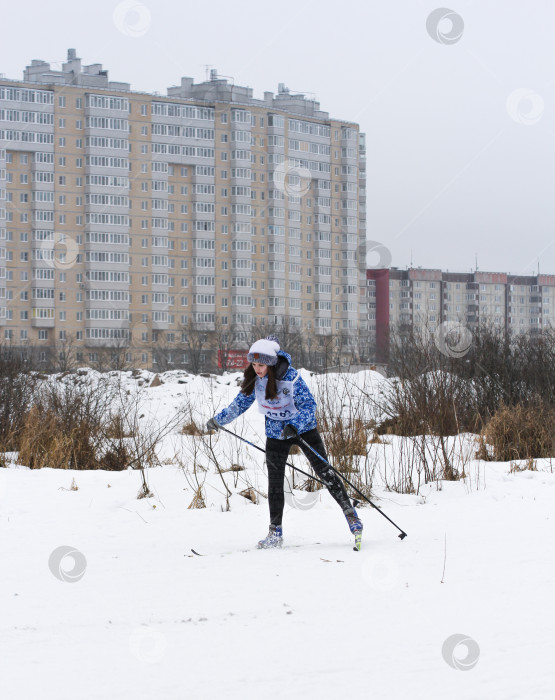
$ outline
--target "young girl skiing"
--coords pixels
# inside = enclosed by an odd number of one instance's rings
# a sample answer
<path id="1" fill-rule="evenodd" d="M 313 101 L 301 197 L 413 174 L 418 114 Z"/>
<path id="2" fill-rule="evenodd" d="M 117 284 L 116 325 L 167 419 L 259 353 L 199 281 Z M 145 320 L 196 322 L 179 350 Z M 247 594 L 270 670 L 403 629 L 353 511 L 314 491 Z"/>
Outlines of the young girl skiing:
<path id="1" fill-rule="evenodd" d="M 282 547 L 282 518 L 284 507 L 284 478 L 286 461 L 291 447 L 295 444 L 300 446 L 317 475 L 324 483 L 344 513 L 351 531 L 355 535 L 358 546 L 363 525 L 349 499 L 342 481 L 331 468 L 298 440 L 298 435 L 320 455 L 327 460 L 324 444 L 317 429 L 315 400 L 299 372 L 292 367 L 290 355 L 280 349 L 279 340 L 275 335 L 255 342 L 250 348 L 247 358 L 250 363 L 245 370 L 240 392 L 230 405 L 208 421 L 207 429 L 218 430 L 220 426 L 228 424 L 248 409 L 256 399 L 259 411 L 265 415 L 266 440 L 266 461 L 268 472 L 268 493 L 270 516 L 269 534 L 257 544 L 259 548 Z"/>

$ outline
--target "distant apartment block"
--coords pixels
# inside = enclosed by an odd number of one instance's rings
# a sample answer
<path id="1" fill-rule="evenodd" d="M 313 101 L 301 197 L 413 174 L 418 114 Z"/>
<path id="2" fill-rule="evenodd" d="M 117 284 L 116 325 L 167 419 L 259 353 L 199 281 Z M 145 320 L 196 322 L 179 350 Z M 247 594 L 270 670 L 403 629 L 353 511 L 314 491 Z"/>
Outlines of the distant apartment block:
<path id="1" fill-rule="evenodd" d="M 555 326 L 555 275 L 519 276 L 493 272 L 455 273 L 431 269 L 367 269 L 368 320 L 370 333 L 375 336 L 378 348 L 386 347 L 389 328 L 413 328 L 417 331 L 434 331 L 444 322 L 459 323 L 471 328 L 485 321 L 512 332 L 536 332 Z"/>
<path id="2" fill-rule="evenodd" d="M 197 84 L 185 77 L 164 96 L 131 91 L 129 84 L 110 81 L 101 64 L 84 66 L 71 48 L 60 72 L 44 61 L 32 60 L 21 81 L 0 79 L 0 332 L 2 343 L 38 346 L 43 360 L 72 343 L 79 361 L 94 362 L 101 348 L 124 350 L 126 359 L 148 367 L 156 363 L 160 349 L 174 366 L 188 366 L 192 331 L 203 332 L 211 362 L 216 356 L 215 333 L 230 351 L 242 351 L 252 339 L 253 328 L 294 331 L 320 345 L 328 336 L 338 336 L 347 356 L 359 335 L 367 332 L 365 241 L 365 146 L 357 124 L 328 116 L 315 101 L 279 85 L 278 95 L 265 91 L 263 99 L 254 99 L 250 88 L 234 85 L 211 71 L 210 80 Z"/>

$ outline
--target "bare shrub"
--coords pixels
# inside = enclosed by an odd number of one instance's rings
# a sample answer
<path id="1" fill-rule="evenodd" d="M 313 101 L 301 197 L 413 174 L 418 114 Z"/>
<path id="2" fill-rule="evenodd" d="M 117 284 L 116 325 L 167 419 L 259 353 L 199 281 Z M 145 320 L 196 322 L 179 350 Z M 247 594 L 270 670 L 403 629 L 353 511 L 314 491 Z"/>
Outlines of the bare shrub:
<path id="1" fill-rule="evenodd" d="M 383 418 L 376 429 L 379 434 L 396 434 L 414 439 L 414 449 L 420 447 L 421 466 L 418 470 L 418 483 L 441 479 L 452 480 L 466 477 L 467 456 L 461 461 L 451 437 L 467 432 L 478 433 L 487 425 L 476 457 L 489 458 L 485 439 L 493 446 L 494 459 L 505 460 L 545 455 L 552 447 L 551 434 L 539 434 L 533 417 L 529 424 L 524 413 L 527 405 L 541 424 L 540 413 L 534 413 L 534 407 L 539 403 L 547 410 L 552 410 L 555 384 L 554 341 L 553 334 L 548 332 L 538 337 L 525 334 L 513 337 L 502 330 L 485 323 L 468 331 L 469 347 L 461 354 L 453 353 L 437 333 L 398 329 L 392 332 L 391 343 L 390 368 L 395 375 L 381 399 Z M 409 462 L 393 481 L 394 487 L 405 490 L 413 485 L 412 470 L 414 450 L 409 449 Z M 428 436 L 421 442 L 417 436 Z"/>
<path id="2" fill-rule="evenodd" d="M 247 432 L 248 428 L 243 416 L 233 424 L 233 434 L 228 436 L 224 431 L 205 431 L 198 423 L 198 408 L 195 413 L 191 411 L 181 432 L 185 437 L 182 442 L 182 449 L 177 459 L 191 488 L 195 492 L 205 494 L 204 483 L 210 473 L 218 474 L 219 480 L 210 481 L 210 490 L 218 493 L 225 501 L 224 510 L 231 510 L 231 496 L 240 490 L 257 494 L 262 496 L 258 483 L 259 469 L 258 464 L 260 460 L 250 455 L 243 438 Z M 221 408 L 221 396 L 215 390 L 220 381 L 217 377 L 206 375 L 203 390 L 204 412 L 210 416 L 216 415 Z M 254 472 L 249 468 L 253 463 L 255 467 Z"/>
<path id="3" fill-rule="evenodd" d="M 199 435 L 194 434 L 182 437 L 183 433 L 181 432 L 180 436 L 175 438 L 174 454 L 173 461 L 181 470 L 190 488 L 195 495 L 193 500 L 188 507 L 190 509 L 201 507 L 206 507 L 204 499 L 205 487 L 205 483 L 209 472 L 203 463 L 203 459 L 201 439 Z"/>
<path id="4" fill-rule="evenodd" d="M 130 451 L 126 445 L 121 441 L 111 445 L 110 446 L 101 457 L 99 463 L 99 468 L 111 471 L 121 471 L 127 468 L 127 467 L 132 460 Z"/>
<path id="5" fill-rule="evenodd" d="M 511 462 L 510 466 L 509 473 L 519 473 L 525 471 L 538 471 L 536 461 L 532 458 L 528 458 L 524 464 L 519 464 L 516 462 Z"/>
<path id="6" fill-rule="evenodd" d="M 58 381 L 44 383 L 37 395 L 33 405 L 26 415 L 19 436 L 19 462 L 34 468 L 47 467 L 69 469 L 91 469 L 102 468 L 102 447 L 106 431 L 111 419 L 110 411 L 113 394 L 107 382 L 94 383 L 90 380 L 80 380 L 75 376 L 57 377 Z"/>
<path id="7" fill-rule="evenodd" d="M 43 375 L 31 372 L 31 365 L 28 359 L 8 346 L 0 346 L 0 452 L 18 451 L 21 432 L 25 423 L 27 414 L 32 404 L 36 387 L 41 381 Z"/>
<path id="8" fill-rule="evenodd" d="M 303 491 L 310 492 L 314 492 L 323 489 L 324 485 L 312 478 L 308 478 L 301 482 L 297 484 L 293 483 L 293 488 Z"/>
<path id="9" fill-rule="evenodd" d="M 494 459 L 498 461 L 506 461 L 547 457 L 555 456 L 555 408 L 546 405 L 542 400 L 538 400 L 530 405 L 520 404 L 513 406 L 502 406 L 489 421 L 483 432 L 484 439 L 492 446 Z"/>
<path id="10" fill-rule="evenodd" d="M 377 429 L 378 434 L 391 433 L 399 435 L 411 436 L 429 434 L 445 436 L 458 434 L 462 422 L 466 427 L 472 420 L 469 396 L 472 392 L 468 382 L 443 371 L 423 373 L 411 379 L 391 381 L 384 410 L 390 415 Z"/>
<path id="11" fill-rule="evenodd" d="M 257 494 L 253 488 L 249 486 L 249 488 L 243 490 L 239 492 L 239 495 L 245 498 L 255 504 L 258 504 L 258 499 Z"/>
<path id="12" fill-rule="evenodd" d="M 220 470 L 222 473 L 231 472 L 236 472 L 245 471 L 245 467 L 241 465 L 237 464 L 232 464 L 229 468 Z"/>
<path id="13" fill-rule="evenodd" d="M 483 432 L 478 436 L 478 446 L 476 450 L 475 455 L 476 459 L 484 461 L 492 461 L 493 459 L 489 451 Z"/>
<path id="14" fill-rule="evenodd" d="M 375 423 L 373 411 L 375 407 L 371 401 L 366 401 L 362 398 L 372 396 L 373 390 L 368 384 L 368 374 L 329 374 L 318 377 L 315 395 L 317 402 L 317 420 L 326 448 L 330 464 L 366 496 L 370 498 L 375 465 L 371 465 L 372 459 L 368 449 L 368 442 Z"/>
<path id="15" fill-rule="evenodd" d="M 203 429 L 197 425 L 195 421 L 191 418 L 182 426 L 181 433 L 185 435 L 200 435 L 204 434 Z"/>
<path id="16" fill-rule="evenodd" d="M 393 412 L 389 419 L 394 423 L 393 432 L 407 435 L 412 428 L 418 429 L 418 417 L 429 413 L 428 425 L 435 426 L 434 434 L 453 434 L 457 423 L 461 430 L 478 433 L 500 407 L 534 403 L 539 398 L 547 405 L 555 405 L 555 330 L 543 328 L 541 333 L 512 333 L 485 321 L 467 330 L 469 341 L 468 350 L 460 354 L 452 353 L 438 341 L 437 331 L 426 329 L 422 332 L 400 327 L 391 330 L 388 372 L 398 380 L 413 400 L 406 411 Z M 438 379 L 442 375 L 450 377 L 449 383 Z"/>
<path id="17" fill-rule="evenodd" d="M 349 473 L 353 472 L 354 456 L 365 456 L 367 451 L 367 430 L 363 421 L 355 417 L 352 422 L 341 417 L 327 416 L 321 419 L 322 431 L 326 437 L 326 446 L 328 454 L 334 461 L 335 468 L 342 472 Z"/>
<path id="18" fill-rule="evenodd" d="M 131 427 L 125 424 L 124 417 L 120 412 L 111 417 L 110 421 L 107 426 L 105 432 L 105 436 L 109 439 L 120 440 L 133 437 L 133 433 Z"/>
<path id="19" fill-rule="evenodd" d="M 512 335 L 506 331 L 484 323 L 472 331 L 472 343 L 465 362 L 459 364 L 458 369 L 461 375 L 471 381 L 474 391 L 474 401 L 476 409 L 484 424 L 493 416 L 502 405 L 508 406 L 535 403 L 538 398 L 546 404 L 553 406 L 555 398 L 555 331 L 551 329 L 542 329 L 542 334 L 522 333 Z"/>
<path id="20" fill-rule="evenodd" d="M 207 435 L 200 438 L 202 442 L 203 451 L 207 458 L 209 464 L 213 464 L 216 470 L 219 475 L 223 485 L 227 500 L 232 494 L 232 493 L 225 479 L 221 465 L 222 457 L 221 452 L 217 449 L 218 439 L 211 431 Z"/>
<path id="21" fill-rule="evenodd" d="M 355 456 L 366 455 L 367 433 L 361 412 L 361 403 L 353 400 L 352 390 L 347 375 L 328 375 L 320 376 L 316 392 L 317 404 L 317 423 L 325 444 L 329 460 L 337 470 L 346 475 L 350 475 L 357 471 Z"/>
<path id="22" fill-rule="evenodd" d="M 151 409 L 151 418 L 145 418 L 145 403 L 148 404 L 149 387 L 143 386 L 134 392 L 125 391 L 119 382 L 115 387 L 116 395 L 113 405 L 115 428 L 105 433 L 103 465 L 107 469 L 112 462 L 120 464 L 122 468 L 132 468 L 141 472 L 141 487 L 136 498 L 149 498 L 153 496 L 148 481 L 148 471 L 150 467 L 161 466 L 162 462 L 158 454 L 164 438 L 171 433 L 176 433 L 186 417 L 191 415 L 191 408 L 187 399 L 166 421 L 160 421 Z M 167 457 L 164 462 L 168 462 Z"/>
<path id="23" fill-rule="evenodd" d="M 80 489 L 79 488 L 75 480 L 73 477 L 72 482 L 69 488 L 61 487 L 59 487 L 59 490 L 70 491 L 77 491 Z"/>
<path id="24" fill-rule="evenodd" d="M 131 467 L 142 470 L 144 495 L 150 493 L 143 468 L 159 464 L 156 449 L 166 434 L 177 428 L 185 415 L 179 410 L 163 424 L 153 420 L 141 423 L 141 393 L 130 395 L 124 392 L 116 377 L 94 376 L 65 373 L 45 382 L 36 393 L 33 405 L 26 415 L 19 439 L 19 461 L 33 468 L 50 467 L 54 468 L 122 470 Z"/>
<path id="25" fill-rule="evenodd" d="M 202 509 L 206 508 L 206 505 L 203 490 L 201 486 L 199 486 L 195 493 L 194 497 L 192 501 L 188 507 L 188 509 Z"/>
<path id="26" fill-rule="evenodd" d="M 213 467 L 215 472 L 219 475 L 223 488 L 220 492 L 226 499 L 226 511 L 231 509 L 229 498 L 233 495 L 233 489 L 237 490 L 244 487 L 240 494 L 251 493 L 263 496 L 258 485 L 258 468 L 253 472 L 243 466 L 250 461 L 256 463 L 256 458 L 251 458 L 244 442 L 240 439 L 230 439 L 219 431 L 215 433 L 211 431 L 199 437 L 200 447 L 204 462 L 209 468 Z M 237 438 L 242 438 L 247 429 L 244 420 L 238 420 L 234 426 Z M 212 487 L 217 490 L 213 483 Z M 229 474 L 231 478 L 225 476 Z M 258 495 L 257 500 L 252 502 L 258 502 Z"/>
<path id="27" fill-rule="evenodd" d="M 145 498 L 150 498 L 154 496 L 154 495 L 150 489 L 146 480 L 143 480 L 140 488 L 137 494 L 137 499 L 139 500 Z"/>
<path id="28" fill-rule="evenodd" d="M 395 328 L 391 333 L 390 368 L 394 376 L 384 394 L 381 406 L 385 417 L 378 426 L 377 432 L 409 436 L 428 434 L 444 436 L 457 434 L 460 429 L 470 430 L 476 426 L 477 412 L 472 384 L 464 374 L 464 358 L 450 356 L 441 352 L 434 341 L 434 334 L 426 330 L 421 332 L 411 329 L 408 333 Z"/>

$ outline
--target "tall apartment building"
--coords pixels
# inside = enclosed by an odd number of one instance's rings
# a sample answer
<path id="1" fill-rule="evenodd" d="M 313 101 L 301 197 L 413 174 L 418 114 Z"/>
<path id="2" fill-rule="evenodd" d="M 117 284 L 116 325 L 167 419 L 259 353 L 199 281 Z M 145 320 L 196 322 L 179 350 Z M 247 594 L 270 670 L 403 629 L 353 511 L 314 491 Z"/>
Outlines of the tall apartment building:
<path id="1" fill-rule="evenodd" d="M 0 79 L 0 334 L 4 343 L 39 346 L 41 360 L 74 347 L 79 361 L 94 362 L 101 348 L 113 348 L 141 366 L 153 366 L 162 348 L 173 366 L 188 366 L 193 331 L 201 331 L 208 363 L 213 365 L 216 351 L 214 337 L 223 338 L 226 349 L 242 351 L 252 339 L 253 328 L 299 333 L 318 347 L 334 336 L 346 356 L 353 356 L 361 335 L 367 332 L 365 241 L 365 148 L 358 124 L 328 117 L 317 102 L 280 86 L 278 94 L 265 91 L 263 100 L 254 99 L 250 88 L 234 85 L 211 71 L 210 79 L 197 85 L 188 77 L 164 96 L 130 91 L 129 84 L 110 81 L 100 64 L 84 66 L 71 48 L 61 71 L 52 70 L 47 62 L 32 60 L 21 81 Z"/>
<path id="2" fill-rule="evenodd" d="M 416 269 L 400 270 L 394 268 L 379 270 L 375 269 L 367 270 L 367 290 L 369 306 L 369 330 L 375 336 L 378 348 L 385 349 L 389 329 L 393 327 L 409 327 L 421 332 L 426 330 L 433 332 L 444 322 L 461 324 L 471 329 L 481 323 L 487 322 L 511 332 L 538 332 L 555 326 L 555 275 L 516 276 L 505 273 L 477 272 L 467 274 L 446 272 L 432 269 Z"/>

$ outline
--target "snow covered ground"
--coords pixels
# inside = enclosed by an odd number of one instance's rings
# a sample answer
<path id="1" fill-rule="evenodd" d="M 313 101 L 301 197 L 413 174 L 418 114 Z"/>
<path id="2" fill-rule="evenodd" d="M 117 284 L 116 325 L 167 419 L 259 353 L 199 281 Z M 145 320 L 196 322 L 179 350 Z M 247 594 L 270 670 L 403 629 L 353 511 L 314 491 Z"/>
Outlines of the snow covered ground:
<path id="1" fill-rule="evenodd" d="M 555 477 L 550 460 L 537 460 L 538 471 L 509 472 L 509 464 L 470 462 L 466 481 L 425 485 L 416 496 L 376 490 L 376 504 L 409 534 L 401 542 L 394 527 L 371 507 L 360 509 L 365 526 L 362 550 L 355 553 L 345 519 L 327 492 L 289 495 L 284 520 L 285 547 L 280 551 L 259 551 L 252 547 L 267 531 L 267 502 L 261 497 L 258 506 L 237 494 L 244 486 L 231 471 L 224 476 L 233 493 L 226 512 L 221 476 L 209 472 L 204 483 L 207 509 L 187 509 L 194 495 L 190 480 L 171 457 L 185 448 L 186 437 L 174 433 L 163 444 L 167 465 L 148 471 L 153 498 L 137 500 L 141 472 L 30 470 L 14 465 L 0 470 L 0 594 L 1 600 L 0 693 L 3 700 L 55 700 L 227 698 L 324 698 L 536 700 L 555 697 L 553 596 L 555 588 Z M 162 386 L 144 391 L 145 418 L 167 419 L 183 399 L 191 400 L 201 423 L 236 393 L 235 377 L 197 378 L 173 373 Z M 221 451 L 247 465 L 250 483 L 265 492 L 264 456 L 233 438 L 218 436 Z M 262 446 L 261 418 L 253 407 L 229 428 Z M 301 455 L 296 464 L 309 471 Z"/>

